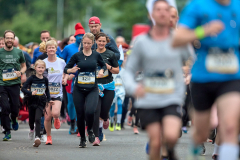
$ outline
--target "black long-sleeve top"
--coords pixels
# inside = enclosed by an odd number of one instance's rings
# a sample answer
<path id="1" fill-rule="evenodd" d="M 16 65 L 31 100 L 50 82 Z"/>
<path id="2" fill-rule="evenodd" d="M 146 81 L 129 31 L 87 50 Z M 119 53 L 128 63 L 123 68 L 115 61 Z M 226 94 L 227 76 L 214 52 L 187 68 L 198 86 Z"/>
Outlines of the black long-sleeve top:
<path id="1" fill-rule="evenodd" d="M 50 95 L 49 89 L 48 86 L 48 79 L 45 77 L 44 77 L 41 79 L 39 79 L 39 78 L 35 76 L 37 75 L 34 75 L 30 76 L 24 84 L 21 90 L 22 90 L 23 93 L 28 95 L 31 96 L 32 96 L 32 92 L 35 90 L 37 90 L 37 94 L 35 95 L 41 95 L 45 94 L 47 96 L 47 100 L 49 101 L 51 100 Z M 30 90 L 30 91 L 28 90 L 29 88 Z"/>
<path id="2" fill-rule="evenodd" d="M 94 51 L 91 52 L 93 53 L 89 56 L 85 56 L 82 51 L 79 52 L 74 54 L 71 58 L 67 65 L 65 67 L 64 72 L 68 75 L 67 70 L 72 68 L 75 64 L 81 69 L 79 70 L 78 71 L 78 75 L 76 78 L 75 85 L 76 85 L 82 89 L 91 89 L 95 87 L 97 87 L 98 81 L 97 83 L 96 73 L 97 63 L 104 71 L 107 69 L 105 64 L 101 56 L 98 52 Z"/>

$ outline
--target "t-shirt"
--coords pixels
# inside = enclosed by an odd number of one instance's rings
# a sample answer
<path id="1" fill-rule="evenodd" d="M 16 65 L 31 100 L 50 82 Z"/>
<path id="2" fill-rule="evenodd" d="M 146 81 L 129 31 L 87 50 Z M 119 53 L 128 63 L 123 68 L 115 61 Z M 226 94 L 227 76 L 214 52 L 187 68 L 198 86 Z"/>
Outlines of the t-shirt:
<path id="1" fill-rule="evenodd" d="M 119 66 L 118 63 L 118 61 L 115 55 L 115 53 L 110 50 L 106 49 L 106 51 L 102 53 L 100 53 L 101 57 L 103 58 L 104 62 L 111 66 L 115 68 Z M 104 73 L 104 78 L 98 78 L 98 83 L 102 84 L 106 84 L 112 82 L 113 80 L 112 73 L 108 70 L 107 69 Z M 98 73 L 99 68 L 98 66 L 97 71 Z"/>
<path id="2" fill-rule="evenodd" d="M 193 54 L 187 46 L 176 48 L 172 48 L 172 35 L 163 40 L 159 41 L 154 40 L 148 35 L 140 35 L 134 46 L 131 54 L 128 58 L 122 77 L 126 91 L 131 95 L 135 94 L 136 88 L 138 83 L 142 83 L 145 89 L 146 93 L 144 97 L 138 98 L 138 101 L 134 103 L 136 103 L 136 107 L 141 108 L 150 109 L 159 108 L 163 108 L 173 104 L 180 105 L 184 104 L 185 90 L 185 85 L 183 77 L 182 64 L 182 60 L 186 61 Z M 136 82 L 135 76 L 138 71 L 143 71 L 143 77 L 141 82 Z"/>
<path id="3" fill-rule="evenodd" d="M 50 94 L 48 84 L 48 79 L 45 77 L 44 77 L 41 79 L 39 79 L 39 78 L 35 76 L 37 75 L 32 75 L 32 76 L 28 78 L 26 82 L 24 84 L 21 90 L 22 90 L 22 92 L 30 96 L 31 96 L 33 91 L 37 90 L 37 94 L 35 94 L 40 96 L 44 94 L 47 96 L 48 101 L 50 101 Z M 29 89 L 31 90 L 28 90 Z"/>
<path id="4" fill-rule="evenodd" d="M 47 75 L 49 82 L 49 87 L 51 98 L 63 97 L 62 96 L 62 87 L 63 71 L 66 65 L 65 61 L 59 58 L 54 62 L 50 62 L 49 63 L 48 58 L 47 58 L 43 60 L 46 64 L 46 68 L 48 72 L 48 77 Z"/>
<path id="5" fill-rule="evenodd" d="M 42 55 L 43 53 L 39 51 L 39 47 L 34 50 L 33 55 L 32 62 L 31 62 L 33 65 L 36 61 L 39 55 L 40 57 L 41 53 Z M 58 45 L 56 53 L 59 57 L 59 54 L 61 54 L 61 50 L 59 46 Z"/>
<path id="6" fill-rule="evenodd" d="M 79 51 L 79 46 L 76 45 L 76 43 L 72 43 L 72 44 L 66 46 L 63 50 L 59 56 L 65 60 L 66 62 L 67 64 L 72 56 L 73 55 Z"/>
<path id="7" fill-rule="evenodd" d="M 101 56 L 98 52 L 94 51 L 91 52 L 93 53 L 89 56 L 85 56 L 82 51 L 77 53 L 76 53 L 72 56 L 70 60 L 63 71 L 67 74 L 67 70 L 70 69 L 76 64 L 80 69 L 78 72 L 78 75 L 75 80 L 75 85 L 84 90 L 89 89 L 89 90 L 94 88 L 97 87 L 98 81 L 96 77 L 96 71 L 97 65 L 98 63 L 101 68 L 101 69 L 106 70 L 106 66 Z"/>
<path id="8" fill-rule="evenodd" d="M 238 48 L 239 44 L 240 26 L 240 9 L 239 11 L 240 1 L 238 0 L 231 0 L 229 5 L 222 5 L 215 0 L 192 0 L 185 8 L 182 13 L 179 23 L 179 27 L 180 26 L 186 27 L 190 29 L 194 29 L 199 26 L 204 25 L 214 20 L 221 20 L 224 24 L 224 30 L 217 35 L 205 38 L 200 41 L 201 45 L 200 49 L 196 49 L 197 58 L 195 63 L 192 69 L 192 81 L 200 83 L 215 82 L 227 81 L 231 80 L 240 79 L 239 60 L 239 52 Z"/>
<path id="9" fill-rule="evenodd" d="M 21 50 L 14 47 L 13 46 L 13 50 L 9 51 L 7 51 L 3 48 L 0 49 L 0 86 L 9 86 L 17 84 L 21 84 L 21 78 L 19 77 L 17 77 L 16 73 L 13 72 L 16 71 L 20 71 L 22 62 L 23 63 L 25 63 L 25 59 L 22 51 Z"/>

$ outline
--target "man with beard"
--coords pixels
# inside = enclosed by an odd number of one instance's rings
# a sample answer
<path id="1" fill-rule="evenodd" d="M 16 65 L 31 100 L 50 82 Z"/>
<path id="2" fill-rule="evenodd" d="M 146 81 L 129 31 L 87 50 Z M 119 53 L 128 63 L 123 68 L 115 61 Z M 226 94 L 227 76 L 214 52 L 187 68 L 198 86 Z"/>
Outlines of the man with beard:
<path id="1" fill-rule="evenodd" d="M 0 105 L 2 108 L 2 113 L 1 120 L 3 127 L 5 130 L 5 136 L 2 141 L 6 141 L 11 140 L 11 135 L 10 118 L 9 116 L 11 112 L 11 121 L 12 129 L 16 131 L 16 129 L 17 131 L 19 126 L 17 120 L 19 109 L 20 83 L 21 85 L 21 75 L 25 73 L 26 69 L 26 65 L 24 56 L 21 50 L 18 49 L 14 47 L 13 46 L 15 38 L 15 34 L 14 32 L 10 30 L 6 30 L 4 33 L 4 38 L 5 44 L 4 48 L 0 48 L 0 62 L 1 60 L 0 67 Z"/>

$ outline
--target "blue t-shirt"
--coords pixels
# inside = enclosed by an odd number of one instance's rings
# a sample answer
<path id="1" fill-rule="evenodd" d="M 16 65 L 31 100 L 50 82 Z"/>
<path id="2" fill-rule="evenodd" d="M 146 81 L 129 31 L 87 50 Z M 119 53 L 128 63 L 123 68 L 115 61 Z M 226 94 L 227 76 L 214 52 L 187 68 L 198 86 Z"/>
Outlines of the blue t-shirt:
<path id="1" fill-rule="evenodd" d="M 65 47 L 62 52 L 61 52 L 59 56 L 64 59 L 67 64 L 72 56 L 73 55 L 79 51 L 78 49 L 78 45 L 77 47 L 76 43 L 72 43 L 72 44 L 65 46 Z"/>
<path id="2" fill-rule="evenodd" d="M 200 41 L 201 45 L 200 49 L 196 49 L 197 58 L 193 66 L 192 71 L 192 81 L 201 83 L 214 82 L 219 82 L 240 79 L 240 71 L 238 67 L 239 65 L 239 48 L 240 14 L 240 10 L 239 8 L 240 4 L 240 0 L 231 0 L 230 4 L 226 6 L 222 5 L 214 0 L 192 0 L 185 8 L 182 13 L 179 23 L 179 25 L 192 29 L 210 22 L 214 20 L 221 20 L 224 24 L 224 30 L 216 36 L 208 37 L 205 38 Z M 231 53 L 236 58 L 231 60 L 231 65 L 230 69 L 225 57 L 226 53 Z M 218 61 L 210 55 L 215 51 L 217 51 L 218 55 Z M 219 66 L 219 63 L 221 67 L 217 68 L 216 66 Z M 221 56 L 218 54 L 222 52 Z M 221 66 L 225 65 L 223 68 Z M 228 65 L 228 68 L 225 67 Z M 224 58 L 223 60 L 220 58 Z"/>
<path id="3" fill-rule="evenodd" d="M 33 53 L 33 58 L 31 62 L 31 64 L 34 64 L 36 61 L 38 57 L 39 56 L 43 53 L 39 51 L 39 47 L 35 49 Z M 58 45 L 56 53 L 59 58 L 60 53 L 61 55 L 61 50 L 59 46 Z"/>

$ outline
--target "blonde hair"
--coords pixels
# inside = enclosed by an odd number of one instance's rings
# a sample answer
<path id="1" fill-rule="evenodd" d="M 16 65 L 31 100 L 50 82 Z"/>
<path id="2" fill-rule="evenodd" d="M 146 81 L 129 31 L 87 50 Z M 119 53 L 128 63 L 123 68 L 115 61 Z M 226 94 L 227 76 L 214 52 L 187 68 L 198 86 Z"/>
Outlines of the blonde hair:
<path id="1" fill-rule="evenodd" d="M 54 40 L 50 40 L 46 42 L 46 50 L 49 45 L 54 45 L 56 48 L 57 50 L 57 42 Z"/>
<path id="2" fill-rule="evenodd" d="M 46 42 L 44 41 L 40 43 L 39 47 L 39 51 L 43 53 L 47 52 L 46 51 Z"/>
<path id="3" fill-rule="evenodd" d="M 91 33 L 85 33 L 82 39 L 83 41 L 84 38 L 88 38 L 93 41 L 94 44 L 94 42 L 95 36 Z"/>
<path id="4" fill-rule="evenodd" d="M 36 65 L 43 64 L 46 69 L 46 65 L 44 61 L 42 60 L 37 60 L 34 65 L 34 69 L 35 68 L 38 66 Z"/>

